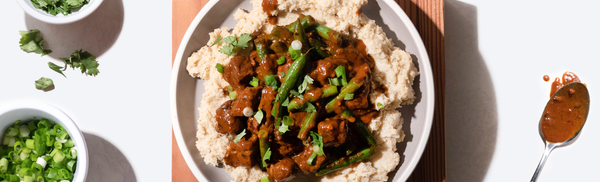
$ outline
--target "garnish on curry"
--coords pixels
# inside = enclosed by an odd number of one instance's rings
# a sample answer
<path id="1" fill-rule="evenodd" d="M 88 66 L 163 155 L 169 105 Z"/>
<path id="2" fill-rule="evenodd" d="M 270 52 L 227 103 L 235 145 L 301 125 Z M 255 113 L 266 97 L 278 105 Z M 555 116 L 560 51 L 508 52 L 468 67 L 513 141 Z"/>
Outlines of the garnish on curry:
<path id="1" fill-rule="evenodd" d="M 361 40 L 349 38 L 315 22 L 311 16 L 301 16 L 298 20 L 288 26 L 275 26 L 270 33 L 252 37 L 253 44 L 237 51 L 228 64 L 215 66 L 230 85 L 222 90 L 231 97 L 216 110 L 216 128 L 218 132 L 231 135 L 230 146 L 224 159 L 225 163 L 232 166 L 258 166 L 269 174 L 271 181 L 283 181 L 293 178 L 295 170 L 299 169 L 305 173 L 313 173 L 318 176 L 343 168 L 373 155 L 376 143 L 367 126 L 372 119 L 380 115 L 368 97 L 370 92 L 375 91 L 384 92 L 388 89 L 379 84 L 376 90 L 371 90 L 371 71 L 376 63 L 366 52 L 366 48 Z"/>

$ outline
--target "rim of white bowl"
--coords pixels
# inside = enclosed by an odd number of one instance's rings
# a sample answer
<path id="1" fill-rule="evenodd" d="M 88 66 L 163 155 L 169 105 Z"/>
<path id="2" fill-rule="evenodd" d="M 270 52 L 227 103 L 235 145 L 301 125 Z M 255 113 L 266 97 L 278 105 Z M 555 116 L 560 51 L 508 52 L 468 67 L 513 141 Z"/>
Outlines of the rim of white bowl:
<path id="1" fill-rule="evenodd" d="M 31 0 L 15 0 L 19 5 L 26 13 L 35 18 L 44 22 L 55 24 L 66 24 L 78 21 L 86 17 L 92 13 L 102 4 L 103 0 L 90 0 L 90 2 L 82 7 L 79 11 L 70 14 L 65 16 L 59 15 L 54 16 L 45 12 L 41 9 L 37 9 L 31 4 Z"/>
<path id="2" fill-rule="evenodd" d="M 424 124 L 425 131 L 420 134 L 422 138 L 417 145 L 417 149 L 415 154 L 412 158 L 417 161 L 407 165 L 407 172 L 412 173 L 421 158 L 428 141 L 432 126 L 435 102 L 435 88 L 433 84 L 433 76 L 429 58 L 423 42 L 416 28 L 398 4 L 391 0 L 383 0 L 407 26 L 410 34 L 414 37 L 420 54 L 418 55 L 421 59 L 425 70 L 421 70 L 420 74 L 432 79 L 426 83 L 427 88 L 431 88 L 432 91 L 427 93 L 426 97 L 428 98 L 426 112 L 424 121 L 429 121 Z M 172 71 L 171 78 L 170 98 L 172 126 L 173 128 L 175 137 L 182 155 L 188 166 L 194 175 L 199 180 L 205 180 L 207 179 L 200 170 L 197 170 L 196 163 L 191 155 L 187 146 L 184 141 L 179 123 L 176 102 L 177 83 L 179 71 Z M 183 54 L 191 36 L 197 28 L 200 22 L 208 12 L 219 0 L 212 0 L 204 6 L 191 23 L 186 32 L 179 46 L 172 69 L 178 69 L 181 65 Z M 405 181 L 410 176 L 402 173 L 399 181 Z"/>
<path id="3" fill-rule="evenodd" d="M 77 182 L 82 182 L 86 180 L 89 163 L 89 158 L 87 149 L 87 145 L 85 139 L 83 135 L 74 121 L 64 112 L 58 108 L 52 105 L 46 103 L 34 101 L 19 101 L 4 105 L 4 107 L 0 108 L 0 116 L 10 112 L 22 109 L 29 109 L 38 110 L 44 112 L 57 118 L 59 120 L 53 122 L 61 124 L 67 131 L 74 142 L 76 146 L 78 156 L 77 157 L 77 165 L 73 180 Z M 14 122 L 13 120 L 8 122 Z"/>

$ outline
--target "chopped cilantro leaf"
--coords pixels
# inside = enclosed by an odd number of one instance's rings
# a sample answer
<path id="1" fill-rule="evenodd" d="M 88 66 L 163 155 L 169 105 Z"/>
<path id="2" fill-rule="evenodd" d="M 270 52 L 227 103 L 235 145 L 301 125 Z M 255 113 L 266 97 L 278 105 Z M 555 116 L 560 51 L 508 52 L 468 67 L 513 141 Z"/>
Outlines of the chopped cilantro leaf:
<path id="1" fill-rule="evenodd" d="M 352 100 L 354 95 L 355 94 L 349 93 L 344 96 L 344 100 Z"/>
<path id="2" fill-rule="evenodd" d="M 246 134 L 246 130 L 245 128 L 242 132 L 237 135 L 233 141 L 235 142 L 233 143 L 238 143 Z"/>
<path id="3" fill-rule="evenodd" d="M 225 37 L 222 41 L 223 42 L 227 44 L 234 44 L 236 41 L 237 40 L 236 35 L 233 35 Z"/>
<path id="4" fill-rule="evenodd" d="M 235 47 L 231 45 L 226 45 L 224 46 L 218 51 L 229 56 L 231 56 L 233 54 L 234 50 Z"/>
<path id="5" fill-rule="evenodd" d="M 261 123 L 264 116 L 263 112 L 261 112 L 263 111 L 259 109 L 258 112 L 257 111 L 254 115 L 255 120 L 256 119 L 259 124 Z"/>
<path id="6" fill-rule="evenodd" d="M 382 103 L 378 102 L 376 103 L 378 104 L 376 104 L 379 109 L 382 109 L 383 107 Z"/>
<path id="7" fill-rule="evenodd" d="M 262 162 L 263 167 L 266 167 L 267 165 L 265 161 L 266 160 L 270 160 L 271 152 L 270 148 L 268 148 L 263 157 Z"/>
<path id="8" fill-rule="evenodd" d="M 307 161 L 307 164 L 312 165 L 314 159 L 318 156 L 316 155 L 321 156 L 325 155 L 323 149 L 323 139 L 321 135 L 312 131 L 310 131 L 310 135 L 312 139 L 313 147 L 313 152 L 312 154 Z"/>
<path id="9" fill-rule="evenodd" d="M 217 62 L 216 67 L 217 71 L 220 73 L 224 73 L 224 66 L 222 64 L 218 63 Z"/>
<path id="10" fill-rule="evenodd" d="M 301 93 L 302 93 L 307 89 L 308 85 L 309 84 L 313 84 L 313 80 L 314 81 L 310 76 L 306 75 L 305 75 L 304 79 L 300 86 L 298 88 L 298 92 Z"/>
<path id="11" fill-rule="evenodd" d="M 69 66 L 74 69 L 76 68 L 80 68 L 81 72 L 88 75 L 92 76 L 96 76 L 99 72 L 98 68 L 99 64 L 95 59 L 97 59 L 87 51 L 83 52 L 81 51 L 83 50 L 75 50 L 71 55 L 69 58 L 61 58 L 65 63 L 65 69 Z"/>
<path id="12" fill-rule="evenodd" d="M 51 67 L 49 68 L 56 72 L 64 76 L 65 77 L 66 77 L 62 71 L 61 69 L 63 69 L 63 67 L 57 65 L 51 62 L 48 62 L 48 66 Z"/>
<path id="13" fill-rule="evenodd" d="M 259 79 L 255 77 L 253 77 L 253 78 L 250 82 L 249 84 L 253 86 L 253 87 L 257 87 L 259 84 Z"/>
<path id="14" fill-rule="evenodd" d="M 275 90 L 276 88 L 278 83 L 276 77 L 273 75 L 269 75 L 265 76 L 265 84 L 269 86 L 274 87 Z"/>
<path id="15" fill-rule="evenodd" d="M 32 29 L 34 30 L 26 31 L 19 31 L 21 38 L 19 42 L 20 44 L 20 48 L 24 51 L 28 53 L 35 52 L 33 53 L 41 54 L 41 56 L 43 56 L 52 52 L 51 50 L 44 50 L 43 47 L 44 41 L 42 37 L 39 33 L 40 33 L 40 31 L 36 29 Z"/>
<path id="16" fill-rule="evenodd" d="M 283 72 L 280 72 L 281 76 L 284 77 L 285 77 L 285 72 L 281 71 Z"/>
<path id="17" fill-rule="evenodd" d="M 298 92 L 294 90 L 290 90 L 290 93 L 296 97 L 301 98 L 299 99 L 303 99 L 303 95 Z"/>
<path id="18" fill-rule="evenodd" d="M 218 37 L 213 43 L 211 46 L 213 46 L 221 42 L 222 38 L 220 37 Z"/>
<path id="19" fill-rule="evenodd" d="M 285 98 L 287 99 L 282 103 L 282 106 L 286 107 L 289 106 L 289 98 Z"/>
<path id="20" fill-rule="evenodd" d="M 46 89 L 53 85 L 53 83 L 52 79 L 43 77 L 41 77 L 41 78 L 35 81 L 35 85 L 36 89 L 40 89 L 41 90 Z"/>
<path id="21" fill-rule="evenodd" d="M 287 133 L 285 132 L 289 131 L 289 127 L 293 125 L 293 119 L 289 116 L 285 116 L 279 121 L 278 122 L 282 125 L 279 125 L 279 127 L 278 131 L 282 134 Z"/>
<path id="22" fill-rule="evenodd" d="M 242 48 L 242 49 L 247 47 L 249 46 L 248 42 L 252 40 L 252 38 L 250 34 L 244 33 L 245 34 L 241 34 L 237 42 L 236 46 Z"/>
<path id="23" fill-rule="evenodd" d="M 314 105 L 309 102 L 305 102 L 307 103 L 306 109 L 305 107 L 305 111 L 308 113 L 311 113 L 316 112 L 316 109 Z"/>

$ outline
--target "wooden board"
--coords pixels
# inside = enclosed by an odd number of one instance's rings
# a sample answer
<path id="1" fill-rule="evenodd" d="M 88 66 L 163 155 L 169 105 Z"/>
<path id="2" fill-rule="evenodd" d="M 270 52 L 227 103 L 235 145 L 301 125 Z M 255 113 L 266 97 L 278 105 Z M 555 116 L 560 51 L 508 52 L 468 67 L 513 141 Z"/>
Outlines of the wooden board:
<path id="1" fill-rule="evenodd" d="M 425 150 L 421 159 L 410 177 L 407 181 L 411 182 L 432 181 L 446 181 L 445 129 L 445 88 L 444 39 L 444 4 L 443 0 L 395 0 L 409 17 L 419 32 L 427 50 L 431 62 L 434 78 L 436 103 L 433 123 L 430 136 Z M 174 60 L 179 45 L 188 27 L 202 7 L 209 1 L 207 0 L 173 0 L 172 11 L 173 15 L 172 28 L 172 61 Z M 174 136 L 172 136 L 172 181 L 176 182 L 185 181 L 197 181 L 189 169 L 182 156 Z"/>

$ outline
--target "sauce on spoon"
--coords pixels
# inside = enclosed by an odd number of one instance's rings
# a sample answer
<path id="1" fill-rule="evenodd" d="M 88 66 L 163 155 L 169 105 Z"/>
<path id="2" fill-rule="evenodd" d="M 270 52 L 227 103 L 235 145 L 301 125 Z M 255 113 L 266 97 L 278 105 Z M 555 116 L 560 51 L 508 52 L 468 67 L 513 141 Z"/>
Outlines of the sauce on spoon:
<path id="1" fill-rule="evenodd" d="M 562 143 L 573 137 L 581 128 L 585 122 L 588 110 L 589 103 L 587 90 L 583 87 L 564 88 L 569 90 L 555 94 L 559 89 L 573 82 L 581 82 L 577 75 L 571 72 L 565 72 L 562 77 L 562 83 L 560 78 L 556 78 L 552 84 L 551 93 L 551 97 L 542 116 L 542 120 L 540 123 L 540 127 L 545 140 L 552 143 Z"/>

